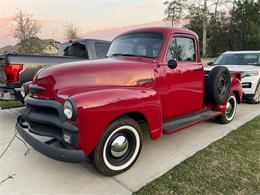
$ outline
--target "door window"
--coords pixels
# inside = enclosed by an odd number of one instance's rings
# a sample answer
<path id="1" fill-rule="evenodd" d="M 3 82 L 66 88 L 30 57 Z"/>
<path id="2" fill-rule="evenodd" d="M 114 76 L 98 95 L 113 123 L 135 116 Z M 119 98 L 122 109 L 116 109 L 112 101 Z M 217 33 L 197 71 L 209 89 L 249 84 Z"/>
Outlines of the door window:
<path id="1" fill-rule="evenodd" d="M 192 62 L 196 61 L 196 52 L 194 40 L 192 38 L 180 37 L 176 37 L 174 38 L 173 38 L 171 43 L 169 49 L 167 56 L 167 60 L 174 59 L 175 59 L 180 62 Z"/>

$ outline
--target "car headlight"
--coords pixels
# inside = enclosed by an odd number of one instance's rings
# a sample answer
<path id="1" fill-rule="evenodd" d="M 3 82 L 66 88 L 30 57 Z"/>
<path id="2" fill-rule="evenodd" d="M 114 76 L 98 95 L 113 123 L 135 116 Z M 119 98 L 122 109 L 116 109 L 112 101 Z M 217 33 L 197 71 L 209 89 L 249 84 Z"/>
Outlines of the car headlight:
<path id="1" fill-rule="evenodd" d="M 247 71 L 242 73 L 242 78 L 246 77 L 255 76 L 256 76 L 260 73 L 257 71 Z"/>
<path id="2" fill-rule="evenodd" d="M 25 98 L 25 96 L 26 96 L 28 92 L 27 89 L 25 85 L 22 85 L 20 93 L 23 98 Z"/>
<path id="3" fill-rule="evenodd" d="M 64 113 L 67 119 L 71 120 L 72 118 L 72 120 L 75 119 L 76 113 L 75 108 L 72 102 L 73 101 L 67 100 L 64 102 Z"/>

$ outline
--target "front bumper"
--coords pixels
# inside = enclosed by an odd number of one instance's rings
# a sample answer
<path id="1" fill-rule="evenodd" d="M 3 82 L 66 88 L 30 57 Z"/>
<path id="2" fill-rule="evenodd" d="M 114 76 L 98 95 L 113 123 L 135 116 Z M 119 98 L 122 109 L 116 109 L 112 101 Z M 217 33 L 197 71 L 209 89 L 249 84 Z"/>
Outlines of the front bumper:
<path id="1" fill-rule="evenodd" d="M 67 162 L 78 163 L 82 162 L 86 160 L 86 157 L 83 151 L 81 150 L 71 150 L 60 148 L 59 148 L 49 145 L 46 143 L 39 140 L 34 137 L 27 131 L 25 129 L 21 123 L 21 118 L 18 118 L 16 125 L 16 127 L 17 131 L 24 140 L 37 151 L 41 153 L 50 158 L 60 161 Z"/>
<path id="2" fill-rule="evenodd" d="M 78 135 L 78 128 L 67 120 L 63 112 L 63 105 L 56 101 L 52 100 L 48 100 L 38 99 L 27 96 L 25 99 L 25 104 L 26 106 L 22 114 L 22 118 L 28 125 L 28 131 L 23 127 L 21 122 L 19 122 L 19 117 L 16 126 L 19 133 L 28 143 L 38 151 L 42 153 L 51 158 L 62 161 L 69 162 L 80 162 L 86 159 L 86 156 L 82 150 L 79 150 Z M 30 133 L 32 133 L 41 136 L 46 136 L 57 140 L 67 147 L 72 149 L 62 149 L 56 148 L 40 141 L 33 137 Z M 64 140 L 64 136 L 70 137 L 69 142 Z"/>

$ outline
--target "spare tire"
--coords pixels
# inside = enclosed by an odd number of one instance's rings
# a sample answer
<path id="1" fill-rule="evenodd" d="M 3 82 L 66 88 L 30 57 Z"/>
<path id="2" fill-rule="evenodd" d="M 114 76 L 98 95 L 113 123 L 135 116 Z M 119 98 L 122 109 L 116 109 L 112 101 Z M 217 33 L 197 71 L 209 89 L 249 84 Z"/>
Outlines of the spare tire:
<path id="1" fill-rule="evenodd" d="M 210 71 L 208 76 L 206 80 L 206 97 L 208 101 L 212 103 L 217 105 L 222 104 L 226 101 L 230 93 L 231 77 L 229 70 L 226 67 L 222 66 L 219 66 L 215 67 Z"/>

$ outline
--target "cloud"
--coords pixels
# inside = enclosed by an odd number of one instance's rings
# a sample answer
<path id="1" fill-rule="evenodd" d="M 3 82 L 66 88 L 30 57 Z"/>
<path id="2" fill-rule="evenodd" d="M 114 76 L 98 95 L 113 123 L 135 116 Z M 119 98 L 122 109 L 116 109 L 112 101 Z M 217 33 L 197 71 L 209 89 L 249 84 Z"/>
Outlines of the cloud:
<path id="1" fill-rule="evenodd" d="M 132 29 L 140 28 L 144 27 L 161 26 L 167 26 L 167 24 L 163 21 L 154 21 L 156 22 L 144 23 L 135 25 L 131 25 L 125 26 L 115 27 L 104 29 L 94 31 L 86 32 L 84 35 L 85 38 L 95 38 L 100 39 L 111 40 L 121 33 Z"/>
<path id="2" fill-rule="evenodd" d="M 162 0 L 162 2 L 159 0 L 160 1 L 156 0 L 152 1 L 153 0 L 142 0 L 140 1 L 133 4 L 132 3 L 132 7 L 137 8 L 142 8 L 153 7 L 157 4 L 162 4 L 163 2 Z"/>
<path id="3" fill-rule="evenodd" d="M 153 21 L 155 22 L 143 23 L 135 25 L 131 25 L 118 27 L 115 27 L 104 29 L 94 31 L 86 32 L 83 37 L 88 38 L 94 38 L 98 39 L 111 40 L 117 36 L 118 35 L 122 33 L 133 29 L 149 27 L 170 27 L 170 23 L 166 21 Z M 176 27 L 182 27 L 189 22 L 187 21 L 189 20 L 182 20 L 178 23 L 179 24 L 174 26 Z"/>
<path id="4" fill-rule="evenodd" d="M 142 2 L 137 3 L 133 4 L 133 7 L 136 8 L 141 8 L 149 6 L 146 4 L 148 3 Z"/>
<path id="5" fill-rule="evenodd" d="M 37 19 L 39 23 L 39 24 L 44 25 L 42 24 L 47 24 L 54 21 L 57 21 L 64 17 L 64 15 L 62 14 L 57 14 L 57 15 L 45 17 L 43 18 Z"/>
<path id="6" fill-rule="evenodd" d="M 0 28 L 4 28 L 8 26 L 9 26 L 10 22 L 11 21 L 16 17 L 14 16 L 0 16 Z"/>
<path id="7" fill-rule="evenodd" d="M 6 31 L 0 31 L 0 38 L 3 39 L 9 36 L 10 36 L 10 32 Z"/>

